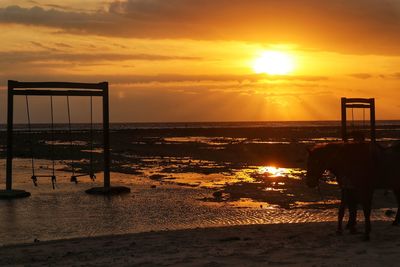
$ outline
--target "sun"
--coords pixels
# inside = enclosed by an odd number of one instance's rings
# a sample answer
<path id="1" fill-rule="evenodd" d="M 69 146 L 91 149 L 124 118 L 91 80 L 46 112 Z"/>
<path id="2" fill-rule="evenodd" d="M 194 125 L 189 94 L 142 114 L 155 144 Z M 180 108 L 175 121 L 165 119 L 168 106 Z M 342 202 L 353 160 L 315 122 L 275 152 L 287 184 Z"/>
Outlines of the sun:
<path id="1" fill-rule="evenodd" d="M 259 74 L 263 73 L 271 75 L 283 75 L 291 73 L 294 69 L 294 61 L 292 57 L 288 54 L 283 52 L 273 51 L 266 51 L 261 54 L 261 56 L 254 61 L 253 65 L 253 69 L 255 73 Z"/>

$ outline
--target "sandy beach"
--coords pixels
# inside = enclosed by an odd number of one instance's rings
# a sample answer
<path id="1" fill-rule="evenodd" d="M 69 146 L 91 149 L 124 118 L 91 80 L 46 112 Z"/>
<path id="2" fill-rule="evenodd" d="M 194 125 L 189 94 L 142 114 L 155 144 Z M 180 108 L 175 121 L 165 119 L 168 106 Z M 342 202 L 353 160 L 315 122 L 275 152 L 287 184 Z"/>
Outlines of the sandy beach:
<path id="1" fill-rule="evenodd" d="M 224 227 L 173 231 L 151 232 L 135 234 L 41 242 L 12 246 L 0 247 L 0 266 L 18 265 L 41 266 L 190 266 L 398 266 L 398 250 L 400 246 L 400 228 L 391 226 L 389 222 L 373 222 L 373 230 L 370 243 L 361 241 L 361 235 L 351 235 L 346 233 L 342 236 L 335 235 L 335 223 L 280 224 Z"/>

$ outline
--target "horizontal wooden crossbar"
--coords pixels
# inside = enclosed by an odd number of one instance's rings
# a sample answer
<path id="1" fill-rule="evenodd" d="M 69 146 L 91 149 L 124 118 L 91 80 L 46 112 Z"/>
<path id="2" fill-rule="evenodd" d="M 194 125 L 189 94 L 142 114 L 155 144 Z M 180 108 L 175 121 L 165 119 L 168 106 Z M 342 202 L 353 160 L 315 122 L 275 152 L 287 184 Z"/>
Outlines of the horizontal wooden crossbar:
<path id="1" fill-rule="evenodd" d="M 42 89 L 36 90 L 29 89 L 27 90 L 11 90 L 10 93 L 14 95 L 25 95 L 46 96 L 103 96 L 103 91 L 98 91 L 78 90 L 40 90 Z"/>
<path id="2" fill-rule="evenodd" d="M 363 108 L 367 109 L 371 107 L 371 105 L 369 104 L 346 104 L 346 108 Z"/>
<path id="3" fill-rule="evenodd" d="M 370 104 L 375 101 L 374 100 L 373 98 L 366 99 L 364 98 L 341 98 L 345 101 L 346 105 L 348 103 L 361 103 Z"/>
<path id="4" fill-rule="evenodd" d="M 83 83 L 61 82 L 21 82 L 10 80 L 8 82 L 9 88 L 29 88 L 33 89 L 38 88 L 50 88 L 57 89 L 55 88 L 66 89 L 92 89 L 103 90 L 108 86 L 108 82 L 94 83 Z"/>

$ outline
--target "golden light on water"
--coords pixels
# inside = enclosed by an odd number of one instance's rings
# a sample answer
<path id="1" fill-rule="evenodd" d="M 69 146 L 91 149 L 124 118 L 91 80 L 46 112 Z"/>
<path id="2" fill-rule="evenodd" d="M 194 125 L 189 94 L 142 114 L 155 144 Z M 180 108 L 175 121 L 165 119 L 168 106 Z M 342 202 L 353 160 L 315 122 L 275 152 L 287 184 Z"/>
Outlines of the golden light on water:
<path id="1" fill-rule="evenodd" d="M 255 60 L 253 64 L 253 69 L 255 73 L 259 74 L 263 73 L 271 75 L 283 75 L 291 73 L 295 69 L 294 59 L 288 54 L 283 52 L 273 51 L 267 51 L 262 53 L 260 57 Z"/>
<path id="2" fill-rule="evenodd" d="M 287 169 L 283 168 L 279 168 L 271 166 L 268 166 L 264 167 L 260 167 L 258 171 L 261 174 L 267 174 L 272 177 L 280 177 L 287 173 Z"/>

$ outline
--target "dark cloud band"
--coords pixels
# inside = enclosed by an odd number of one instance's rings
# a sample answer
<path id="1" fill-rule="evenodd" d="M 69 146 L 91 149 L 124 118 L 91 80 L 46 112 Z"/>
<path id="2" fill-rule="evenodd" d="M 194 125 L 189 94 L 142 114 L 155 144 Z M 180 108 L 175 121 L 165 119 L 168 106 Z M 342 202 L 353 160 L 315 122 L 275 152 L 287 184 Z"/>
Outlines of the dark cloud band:
<path id="1" fill-rule="evenodd" d="M 307 48 L 312 48 L 349 53 L 400 54 L 400 48 L 397 44 L 400 40 L 400 2 L 393 0 L 346 0 L 332 1 L 310 0 L 283 0 L 279 1 L 265 0 L 156 0 L 129 0 L 111 2 L 108 10 L 88 13 L 55 9 L 46 9 L 41 7 L 23 8 L 16 6 L 11 6 L 0 9 L 0 23 L 11 23 L 51 27 L 67 32 L 79 34 L 89 34 L 135 38 L 181 38 L 211 40 L 239 40 L 264 43 L 295 43 Z"/>

